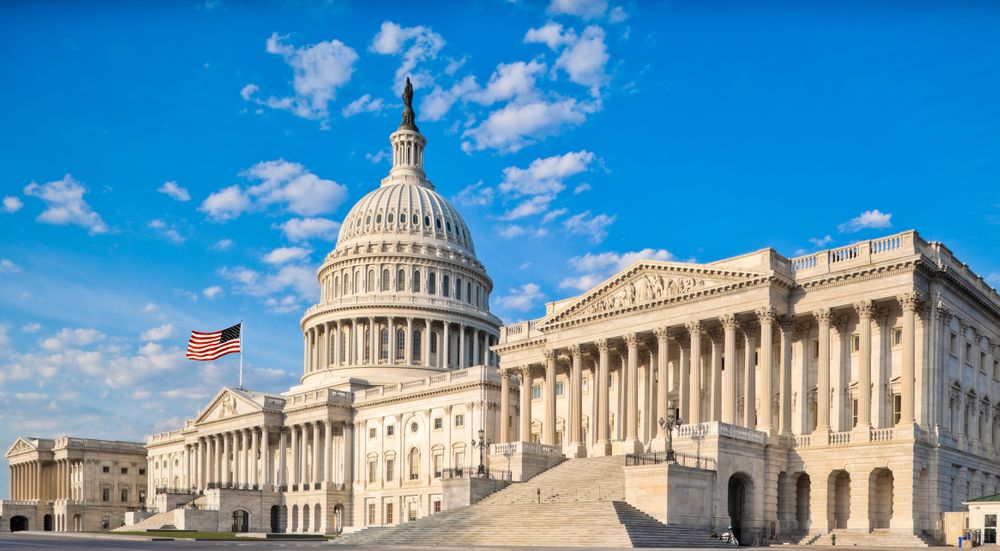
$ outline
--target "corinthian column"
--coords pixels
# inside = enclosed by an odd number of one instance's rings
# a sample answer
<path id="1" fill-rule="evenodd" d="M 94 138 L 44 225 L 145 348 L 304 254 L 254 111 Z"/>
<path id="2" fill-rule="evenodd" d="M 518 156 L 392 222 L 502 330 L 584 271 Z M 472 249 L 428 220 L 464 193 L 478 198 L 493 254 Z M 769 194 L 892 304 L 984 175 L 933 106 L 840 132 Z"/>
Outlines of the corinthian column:
<path id="1" fill-rule="evenodd" d="M 792 435 L 791 401 L 792 391 L 791 374 L 792 352 L 792 342 L 793 320 L 791 316 L 784 316 L 779 321 L 780 331 L 780 356 L 779 360 L 780 368 L 779 382 L 780 394 L 779 417 L 780 421 L 779 430 L 782 435 Z"/>
<path id="2" fill-rule="evenodd" d="M 500 417 L 499 423 L 500 425 L 500 443 L 506 443 L 510 442 L 509 428 L 509 375 L 508 370 L 501 368 L 499 371 L 501 382 Z"/>
<path id="3" fill-rule="evenodd" d="M 724 330 L 724 368 L 722 390 L 722 421 L 728 424 L 735 424 L 737 407 L 736 353 L 735 332 L 738 326 L 735 314 L 725 314 L 719 318 Z"/>
<path id="4" fill-rule="evenodd" d="M 686 324 L 690 340 L 690 353 L 689 398 L 689 410 L 687 413 L 687 419 L 688 423 L 696 424 L 701 422 L 701 377 L 702 373 L 701 360 L 701 338 L 702 326 L 700 321 L 693 321 Z"/>
<path id="5" fill-rule="evenodd" d="M 775 316 L 774 309 L 769 306 L 756 309 L 756 313 L 760 326 L 760 349 L 759 364 L 761 369 L 760 402 L 760 413 L 757 420 L 757 430 L 770 433 L 772 429 L 772 401 L 773 397 L 772 380 L 773 327 Z"/>
<path id="6" fill-rule="evenodd" d="M 678 334 L 674 336 L 679 346 L 679 375 L 678 393 L 679 397 L 678 404 L 679 414 L 685 423 L 689 423 L 690 405 L 690 351 L 689 346 L 690 340 L 688 335 L 684 334 Z"/>
<path id="7" fill-rule="evenodd" d="M 668 356 L 668 339 L 670 334 L 668 328 L 662 327 L 654 331 L 657 341 L 657 391 L 658 395 L 657 400 L 657 417 L 654 421 L 656 424 L 656 436 L 658 440 L 663 439 L 662 443 L 665 447 L 666 430 L 665 427 L 660 425 L 660 420 L 666 421 L 668 414 L 668 376 L 667 372 Z"/>
<path id="8" fill-rule="evenodd" d="M 721 329 L 715 328 L 710 331 L 709 335 L 712 345 L 711 360 L 712 372 L 710 384 L 711 391 L 710 410 L 708 421 L 720 422 L 722 418 L 722 359 L 723 333 Z"/>
<path id="9" fill-rule="evenodd" d="M 544 398 L 545 406 L 542 439 L 542 443 L 548 445 L 555 445 L 556 404 L 555 403 L 556 396 L 555 392 L 556 376 L 556 353 L 552 350 L 547 350 L 544 352 L 545 362 L 545 371 Z"/>
<path id="10" fill-rule="evenodd" d="M 638 338 L 633 332 L 624 336 L 627 347 L 627 392 L 626 403 L 627 407 L 625 425 L 626 430 L 624 448 L 630 453 L 636 453 L 642 450 L 642 445 L 638 438 L 638 354 Z"/>
<path id="11" fill-rule="evenodd" d="M 606 339 L 599 339 L 596 343 L 599 353 L 599 360 L 595 387 L 597 392 L 598 407 L 597 422 L 597 440 L 591 452 L 591 456 L 605 456 L 610 455 L 611 449 L 608 432 L 609 424 L 609 396 L 608 379 L 609 347 Z"/>
<path id="12" fill-rule="evenodd" d="M 871 427 L 871 322 L 874 312 L 873 302 L 869 300 L 864 300 L 853 305 L 859 317 L 858 329 L 859 333 L 859 344 L 858 409 L 857 428 L 867 430 Z"/>
<path id="13" fill-rule="evenodd" d="M 570 420 L 569 440 L 570 446 L 570 456 L 575 457 L 585 456 L 585 448 L 581 436 L 582 414 L 582 353 L 580 345 L 572 345 L 570 349 L 572 365 L 571 370 L 570 412 L 569 416 Z"/>
<path id="14" fill-rule="evenodd" d="M 830 431 L 830 326 L 831 316 L 829 308 L 823 308 L 813 312 L 818 324 L 818 346 L 817 409 L 817 424 L 815 432 L 824 433 Z"/>
<path id="15" fill-rule="evenodd" d="M 902 399 L 901 412 L 899 425 L 906 427 L 915 424 L 914 405 L 915 365 L 915 314 L 920 298 L 919 294 L 910 292 L 900 295 L 897 298 L 903 312 L 902 342 L 901 391 Z"/>
<path id="16" fill-rule="evenodd" d="M 531 376 L 531 367 L 527 365 L 520 367 L 520 418 L 519 437 L 520 441 L 527 442 L 531 442 L 531 389 L 532 385 Z"/>

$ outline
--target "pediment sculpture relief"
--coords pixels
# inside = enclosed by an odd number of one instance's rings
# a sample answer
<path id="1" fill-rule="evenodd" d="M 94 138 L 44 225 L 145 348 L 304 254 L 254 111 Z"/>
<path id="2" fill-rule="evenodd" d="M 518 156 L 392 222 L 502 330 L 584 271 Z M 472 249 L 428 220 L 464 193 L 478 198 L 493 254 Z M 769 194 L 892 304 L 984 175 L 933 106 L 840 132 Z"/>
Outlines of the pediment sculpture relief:
<path id="1" fill-rule="evenodd" d="M 219 410 L 219 419 L 234 416 L 237 412 L 237 398 L 231 394 L 221 399 Z"/>
<path id="2" fill-rule="evenodd" d="M 665 276 L 651 273 L 645 273 L 625 284 L 604 294 L 585 307 L 584 311 L 593 314 L 624 308 L 690 293 L 705 287 L 715 285 L 716 281 L 686 277 Z"/>
<path id="3" fill-rule="evenodd" d="M 11 453 L 20 453 L 30 451 L 33 449 L 30 445 L 22 440 L 18 440 L 11 449 Z"/>

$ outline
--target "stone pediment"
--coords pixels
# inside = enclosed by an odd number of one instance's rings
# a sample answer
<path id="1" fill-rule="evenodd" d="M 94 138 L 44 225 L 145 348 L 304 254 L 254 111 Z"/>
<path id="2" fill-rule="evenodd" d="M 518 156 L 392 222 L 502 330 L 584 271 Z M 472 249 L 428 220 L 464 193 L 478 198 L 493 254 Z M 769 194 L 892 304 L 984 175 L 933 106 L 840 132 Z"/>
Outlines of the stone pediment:
<path id="1" fill-rule="evenodd" d="M 642 308 L 716 292 L 739 285 L 760 281 L 770 276 L 764 273 L 731 270 L 696 264 L 645 261 L 640 262 L 610 278 L 542 322 L 541 329 L 576 321 L 581 321 L 608 314 Z"/>
<path id="2" fill-rule="evenodd" d="M 24 438 L 18 437 L 13 444 L 8 450 L 5 457 L 11 457 L 19 454 L 38 450 L 37 446 L 30 441 Z"/>
<path id="3" fill-rule="evenodd" d="M 196 419 L 195 424 L 206 423 L 263 411 L 262 406 L 256 402 L 247 394 L 237 389 L 223 388 Z"/>

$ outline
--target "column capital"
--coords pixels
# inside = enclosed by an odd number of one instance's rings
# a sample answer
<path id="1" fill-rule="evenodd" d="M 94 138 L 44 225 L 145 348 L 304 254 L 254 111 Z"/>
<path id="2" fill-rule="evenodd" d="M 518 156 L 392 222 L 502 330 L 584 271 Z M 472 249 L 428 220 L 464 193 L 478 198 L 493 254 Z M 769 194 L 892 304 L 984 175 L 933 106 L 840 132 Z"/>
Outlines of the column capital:
<path id="1" fill-rule="evenodd" d="M 689 334 L 698 333 L 702 332 L 703 326 L 701 320 L 695 320 L 693 321 L 689 321 L 685 323 L 685 327 Z"/>
<path id="2" fill-rule="evenodd" d="M 853 305 L 860 320 L 870 320 L 874 316 L 875 310 L 873 302 L 870 300 L 862 300 Z"/>
<path id="3" fill-rule="evenodd" d="M 725 330 L 734 330 L 739 328 L 739 323 L 735 315 L 731 313 L 720 315 L 719 320 Z"/>
<path id="4" fill-rule="evenodd" d="M 776 316 L 776 312 L 774 308 L 769 305 L 767 306 L 759 307 L 755 309 L 755 314 L 758 320 L 761 325 L 775 322 Z"/>
<path id="5" fill-rule="evenodd" d="M 844 315 L 837 315 L 832 317 L 831 321 L 831 325 L 842 335 L 846 334 L 849 320 L 848 316 Z"/>
<path id="6" fill-rule="evenodd" d="M 720 327 L 714 327 L 708 330 L 708 335 L 711 340 L 714 344 L 722 344 L 724 340 L 724 330 Z"/>
<path id="7" fill-rule="evenodd" d="M 742 328 L 744 333 L 747 338 L 755 338 L 758 331 L 760 327 L 760 323 L 755 319 L 750 319 L 752 320 L 747 321 L 742 324 Z"/>
<path id="8" fill-rule="evenodd" d="M 573 344 L 569 346 L 569 351 L 571 355 L 575 358 L 582 355 L 582 349 L 581 345 L 577 344 Z"/>
<path id="9" fill-rule="evenodd" d="M 674 339 L 680 347 L 685 347 L 689 346 L 690 342 L 690 337 L 688 333 L 678 333 L 674 335 Z"/>
<path id="10" fill-rule="evenodd" d="M 662 342 L 667 340 L 671 335 L 670 329 L 664 326 L 665 327 L 659 327 L 654 329 L 654 334 L 658 341 Z"/>
<path id="11" fill-rule="evenodd" d="M 546 362 L 546 363 L 555 361 L 557 356 L 556 351 L 551 349 L 545 349 L 543 352 L 543 356 Z"/>
<path id="12" fill-rule="evenodd" d="M 915 292 L 908 292 L 900 294 L 896 297 L 903 311 L 916 311 L 920 302 L 923 300 L 920 294 Z"/>
<path id="13" fill-rule="evenodd" d="M 787 332 L 793 330 L 795 324 L 795 320 L 793 316 L 789 315 L 783 315 L 777 317 L 777 322 L 781 330 Z"/>
<path id="14" fill-rule="evenodd" d="M 639 339 L 635 333 L 631 332 L 623 336 L 626 343 L 629 347 L 633 347 L 638 346 Z"/>
<path id="15" fill-rule="evenodd" d="M 829 308 L 821 308 L 814 311 L 813 314 L 818 324 L 823 325 L 829 326 L 831 319 L 831 312 Z"/>
<path id="16" fill-rule="evenodd" d="M 609 351 L 609 345 L 607 339 L 602 338 L 595 341 L 595 344 L 600 352 L 605 352 Z"/>

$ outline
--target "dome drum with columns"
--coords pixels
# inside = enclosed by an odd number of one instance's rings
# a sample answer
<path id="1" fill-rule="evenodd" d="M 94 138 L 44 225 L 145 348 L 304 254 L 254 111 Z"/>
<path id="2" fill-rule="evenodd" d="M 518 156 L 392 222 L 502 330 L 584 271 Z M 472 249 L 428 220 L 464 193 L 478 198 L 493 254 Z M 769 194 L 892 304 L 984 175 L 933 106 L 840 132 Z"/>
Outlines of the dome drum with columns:
<path id="1" fill-rule="evenodd" d="M 500 320 L 488 311 L 492 282 L 476 255 L 470 231 L 457 210 L 437 192 L 423 171 L 423 155 L 426 141 L 412 121 L 412 109 L 408 104 L 400 127 L 389 137 L 393 150 L 393 168 L 378 188 L 365 196 L 350 210 L 342 225 L 336 246 L 317 272 L 321 290 L 319 303 L 308 309 L 302 320 L 305 353 L 302 385 L 311 386 L 338 384 L 389 384 L 449 369 L 496 363 L 489 347 L 497 342 Z"/>

